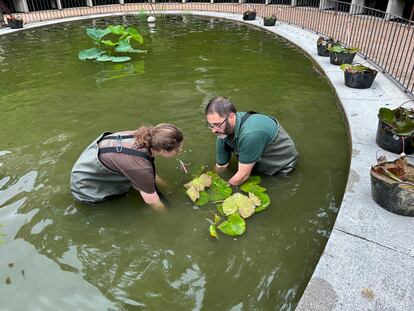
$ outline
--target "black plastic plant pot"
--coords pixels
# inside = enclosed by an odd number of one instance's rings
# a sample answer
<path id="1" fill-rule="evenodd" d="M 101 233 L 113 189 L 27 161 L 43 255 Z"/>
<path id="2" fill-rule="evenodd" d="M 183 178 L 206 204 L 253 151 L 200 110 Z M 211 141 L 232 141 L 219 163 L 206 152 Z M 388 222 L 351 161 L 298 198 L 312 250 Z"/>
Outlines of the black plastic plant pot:
<path id="1" fill-rule="evenodd" d="M 414 190 L 407 188 L 403 188 L 406 184 L 395 181 L 391 181 L 384 176 L 376 172 L 371 168 L 370 174 L 371 178 L 371 192 L 373 200 L 380 206 L 385 209 L 393 213 L 406 216 L 414 216 Z"/>
<path id="2" fill-rule="evenodd" d="M 414 147 L 413 145 L 414 141 L 413 137 L 408 137 L 404 138 L 393 133 L 392 128 L 388 125 L 380 120 L 378 120 L 378 124 L 376 137 L 376 141 L 377 145 L 383 149 L 393 153 L 400 154 L 404 151 L 404 153 L 409 154 L 414 153 Z"/>
<path id="3" fill-rule="evenodd" d="M 328 45 L 330 43 L 326 42 L 323 42 L 326 44 L 318 44 L 317 42 L 317 54 L 320 56 L 326 57 L 330 56 L 329 53 L 328 49 L 327 51 Z"/>
<path id="4" fill-rule="evenodd" d="M 330 63 L 334 65 L 351 64 L 356 54 L 357 53 L 343 53 L 329 52 L 330 62 Z"/>
<path id="5" fill-rule="evenodd" d="M 344 71 L 345 83 L 345 85 L 352 88 L 363 89 L 370 88 L 372 85 L 375 78 L 377 74 L 377 70 L 369 70 L 371 71 L 359 72 L 354 72 Z"/>
<path id="6" fill-rule="evenodd" d="M 244 12 L 243 16 L 243 20 L 255 20 L 256 16 L 256 12 Z"/>
<path id="7" fill-rule="evenodd" d="M 8 21 L 8 25 L 9 25 L 11 29 L 18 29 L 23 28 L 23 21 L 19 20 L 10 20 L 12 21 Z"/>
<path id="8" fill-rule="evenodd" d="M 264 26 L 275 26 L 276 20 L 276 18 L 264 18 Z"/>

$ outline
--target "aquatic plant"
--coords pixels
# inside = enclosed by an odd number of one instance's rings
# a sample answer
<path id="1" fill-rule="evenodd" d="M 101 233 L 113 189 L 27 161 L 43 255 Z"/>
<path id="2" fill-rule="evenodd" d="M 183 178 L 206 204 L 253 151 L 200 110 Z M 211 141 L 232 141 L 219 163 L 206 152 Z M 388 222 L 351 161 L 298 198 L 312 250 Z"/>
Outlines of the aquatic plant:
<path id="1" fill-rule="evenodd" d="M 125 28 L 123 25 L 117 25 L 115 26 L 111 25 L 104 29 L 94 28 L 87 28 L 86 33 L 94 42 L 98 47 L 88 49 L 80 51 L 78 56 L 80 60 L 93 59 L 100 62 L 104 62 L 108 61 L 115 62 L 124 62 L 132 59 L 128 56 L 122 55 L 128 53 L 146 53 L 146 51 L 133 48 L 131 45 L 131 40 L 143 44 L 143 37 L 139 34 L 138 30 L 132 27 Z M 103 38 L 111 34 L 116 40 L 105 39 Z M 120 56 L 116 54 L 122 54 Z"/>
<path id="2" fill-rule="evenodd" d="M 402 136 L 410 136 L 414 134 L 414 110 L 400 106 L 400 107 L 392 110 L 388 108 L 383 107 L 379 109 L 379 113 L 378 116 L 380 120 L 390 127 L 395 135 Z"/>
<path id="3" fill-rule="evenodd" d="M 217 239 L 217 228 L 226 235 L 235 236 L 242 235 L 246 229 L 246 224 L 245 219 L 250 217 L 255 213 L 260 212 L 267 208 L 271 202 L 269 196 L 265 193 L 266 189 L 260 186 L 261 178 L 258 176 L 252 176 L 244 183 L 240 187 L 240 192 L 233 193 L 233 190 L 228 183 L 221 178 L 216 172 L 208 171 L 195 178 L 184 185 L 187 194 L 194 203 L 199 206 L 203 206 L 209 203 L 217 204 L 213 220 L 208 219 L 210 224 L 209 229 L 210 235 Z"/>
<path id="4" fill-rule="evenodd" d="M 344 46 L 340 45 L 333 45 L 329 47 L 328 48 L 327 50 L 334 53 L 348 53 L 353 54 L 359 51 L 359 48 L 355 47 L 352 47 L 348 48 Z"/>

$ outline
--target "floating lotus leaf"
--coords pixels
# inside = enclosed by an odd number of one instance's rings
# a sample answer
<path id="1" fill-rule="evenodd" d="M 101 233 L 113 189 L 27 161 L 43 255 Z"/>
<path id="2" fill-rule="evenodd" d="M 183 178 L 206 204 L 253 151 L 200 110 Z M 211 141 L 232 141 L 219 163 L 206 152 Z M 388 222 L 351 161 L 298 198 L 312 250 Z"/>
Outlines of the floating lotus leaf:
<path id="1" fill-rule="evenodd" d="M 249 194 L 249 198 L 251 199 L 255 206 L 259 206 L 261 205 L 261 201 L 260 200 L 257 196 L 250 192 L 247 194 Z"/>
<path id="2" fill-rule="evenodd" d="M 92 28 L 87 28 L 87 35 L 91 38 L 97 41 L 98 41 L 103 37 L 112 32 L 111 31 L 111 30 L 107 28 L 106 29 Z"/>
<path id="3" fill-rule="evenodd" d="M 135 28 L 127 28 L 126 31 L 130 35 L 132 39 L 140 43 L 141 44 L 142 44 L 144 40 L 143 38 Z"/>
<path id="4" fill-rule="evenodd" d="M 249 198 L 247 196 L 245 201 L 244 199 L 243 205 L 239 206 L 239 211 L 240 215 L 244 218 L 247 218 L 254 214 L 255 210 L 255 206 L 254 201 Z"/>
<path id="5" fill-rule="evenodd" d="M 210 176 L 206 174 L 202 174 L 202 175 L 194 179 L 188 183 L 183 186 L 188 189 L 188 188 L 193 187 L 198 191 L 203 191 L 205 188 L 210 186 L 212 181 L 211 176 Z"/>
<path id="6" fill-rule="evenodd" d="M 255 208 L 255 212 L 259 212 L 265 210 L 270 204 L 270 199 L 268 195 L 266 193 L 262 192 L 257 192 L 259 193 L 255 193 L 255 194 L 259 199 L 261 203 L 261 205 Z"/>
<path id="7" fill-rule="evenodd" d="M 105 53 L 105 52 L 101 50 L 98 48 L 93 48 L 89 49 L 83 50 L 79 52 L 78 57 L 80 60 L 91 59 L 96 59 Z"/>
<path id="8" fill-rule="evenodd" d="M 125 27 L 122 25 L 111 25 L 106 28 L 112 33 L 117 35 L 121 35 L 125 33 Z"/>
<path id="9" fill-rule="evenodd" d="M 218 239 L 216 228 L 216 226 L 212 224 L 209 227 L 210 236 L 214 238 Z"/>
<path id="10" fill-rule="evenodd" d="M 245 183 L 240 186 L 240 190 L 241 190 L 247 193 L 251 192 L 251 193 L 255 194 L 257 193 L 266 191 L 266 189 L 256 184 L 250 183 Z"/>
<path id="11" fill-rule="evenodd" d="M 199 192 L 196 188 L 192 186 L 193 187 L 188 188 L 186 192 L 187 194 L 193 202 L 196 202 L 197 200 L 200 196 Z"/>
<path id="12" fill-rule="evenodd" d="M 124 40 L 120 41 L 119 41 L 116 48 L 115 49 L 116 52 L 125 53 L 146 53 L 146 51 L 135 49 L 130 45 L 128 41 L 122 41 Z"/>
<path id="13" fill-rule="evenodd" d="M 243 198 L 245 198 L 245 196 L 239 193 L 236 193 L 224 200 L 224 201 L 222 205 L 224 214 L 227 216 L 236 212 L 237 210 L 238 212 L 239 207 L 243 202 Z"/>
<path id="14" fill-rule="evenodd" d="M 230 196 L 232 193 L 232 189 L 226 181 L 220 177 L 217 173 L 209 171 L 209 172 L 205 173 L 212 177 L 212 182 L 211 186 L 207 192 L 209 193 L 211 202 L 223 200 Z"/>
<path id="15" fill-rule="evenodd" d="M 110 40 L 102 40 L 101 43 L 106 45 L 107 46 L 115 46 L 118 44 L 116 43 L 115 43 Z"/>
<path id="16" fill-rule="evenodd" d="M 236 214 L 233 214 L 228 217 L 227 221 L 224 222 L 219 225 L 218 228 L 221 231 L 225 234 L 232 236 L 237 236 L 241 235 L 245 232 L 246 228 L 246 224 L 245 221 L 240 215 Z"/>
<path id="17" fill-rule="evenodd" d="M 209 199 L 209 195 L 206 191 L 202 191 L 200 192 L 199 193 L 199 199 L 195 202 L 197 206 L 202 206 L 208 203 L 210 198 Z"/>
<path id="18" fill-rule="evenodd" d="M 96 60 L 100 62 L 103 62 L 112 61 L 112 57 L 108 55 L 104 54 L 100 56 L 96 59 Z"/>
<path id="19" fill-rule="evenodd" d="M 252 200 L 248 197 L 240 193 L 236 193 L 225 200 L 224 199 L 223 206 L 223 212 L 224 212 L 226 216 L 233 214 L 238 211 L 243 218 L 247 218 L 253 214 L 255 210 L 255 206 Z"/>

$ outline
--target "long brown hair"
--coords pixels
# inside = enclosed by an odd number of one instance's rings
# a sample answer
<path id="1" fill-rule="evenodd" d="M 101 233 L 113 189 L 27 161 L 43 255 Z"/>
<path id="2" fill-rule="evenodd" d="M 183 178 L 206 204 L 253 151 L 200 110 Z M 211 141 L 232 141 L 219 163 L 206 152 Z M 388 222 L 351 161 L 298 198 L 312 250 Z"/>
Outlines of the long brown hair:
<path id="1" fill-rule="evenodd" d="M 151 149 L 155 151 L 165 151 L 169 152 L 178 149 L 182 143 L 184 138 L 181 130 L 174 125 L 165 123 L 162 123 L 155 126 L 142 126 L 137 129 L 135 133 L 135 143 L 140 146 L 146 148 Z"/>

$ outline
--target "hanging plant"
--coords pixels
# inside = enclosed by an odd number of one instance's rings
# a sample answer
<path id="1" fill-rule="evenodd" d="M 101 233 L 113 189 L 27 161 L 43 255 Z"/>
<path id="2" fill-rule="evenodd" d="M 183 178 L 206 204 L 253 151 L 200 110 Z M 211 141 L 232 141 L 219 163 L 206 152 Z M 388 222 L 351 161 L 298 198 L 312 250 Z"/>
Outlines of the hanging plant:
<path id="1" fill-rule="evenodd" d="M 209 232 L 212 237 L 218 239 L 217 229 L 226 235 L 235 236 L 242 235 L 246 229 L 245 219 L 250 217 L 255 213 L 260 212 L 267 208 L 271 202 L 269 196 L 264 192 L 267 190 L 259 185 L 261 181 L 260 176 L 252 176 L 244 183 L 240 187 L 241 192 L 234 193 L 231 187 L 215 172 L 209 171 L 185 184 L 186 193 L 193 202 L 199 206 L 203 206 L 209 203 L 215 204 L 214 220 L 208 220 L 210 224 L 209 228 Z"/>
<path id="2" fill-rule="evenodd" d="M 134 41 L 143 44 L 143 37 L 139 34 L 138 30 L 132 27 L 125 28 L 124 26 L 120 25 L 115 26 L 111 25 L 104 29 L 94 28 L 87 28 L 87 34 L 94 42 L 99 47 L 96 47 L 80 51 L 78 57 L 80 60 L 93 59 L 100 62 L 104 62 L 108 61 L 115 62 L 124 62 L 132 59 L 128 56 L 122 55 L 128 53 L 146 53 L 146 51 L 133 48 L 130 41 Z M 104 38 L 111 34 L 116 40 L 104 39 Z"/>

